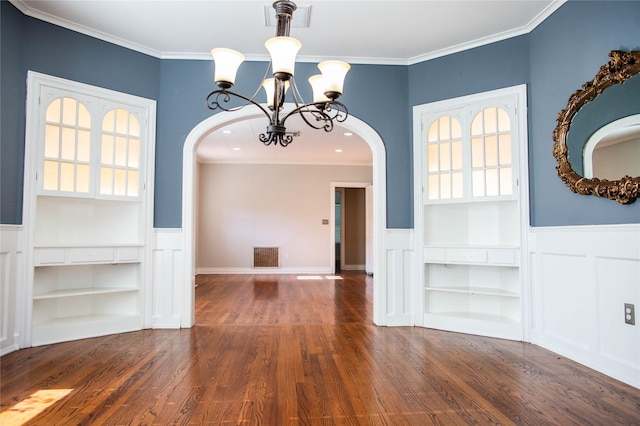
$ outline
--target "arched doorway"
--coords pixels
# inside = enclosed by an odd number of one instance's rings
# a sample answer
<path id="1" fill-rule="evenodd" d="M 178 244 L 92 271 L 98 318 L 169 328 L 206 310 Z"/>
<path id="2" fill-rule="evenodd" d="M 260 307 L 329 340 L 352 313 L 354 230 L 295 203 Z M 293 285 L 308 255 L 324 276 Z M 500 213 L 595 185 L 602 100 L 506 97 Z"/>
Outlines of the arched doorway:
<path id="1" fill-rule="evenodd" d="M 261 116 L 263 112 L 253 109 L 245 109 L 231 113 L 218 113 L 204 120 L 194 127 L 186 138 L 183 150 L 182 222 L 184 263 L 184 276 L 182 292 L 182 308 L 181 327 L 190 328 L 195 322 L 194 310 L 195 296 L 194 288 L 195 266 L 195 210 L 196 160 L 196 149 L 205 136 L 225 125 Z M 386 154 L 383 141 L 374 129 L 364 122 L 351 115 L 340 125 L 361 136 L 371 148 L 373 159 L 373 212 L 374 292 L 373 308 L 374 324 L 385 325 L 386 299 L 386 282 L 384 236 L 386 225 Z"/>

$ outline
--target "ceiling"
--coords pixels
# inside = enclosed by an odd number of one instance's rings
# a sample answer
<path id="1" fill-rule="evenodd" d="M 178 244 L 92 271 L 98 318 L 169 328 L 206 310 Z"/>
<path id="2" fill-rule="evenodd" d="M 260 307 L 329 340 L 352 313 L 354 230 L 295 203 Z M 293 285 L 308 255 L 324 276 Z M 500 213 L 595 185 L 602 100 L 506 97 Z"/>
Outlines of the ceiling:
<path id="1" fill-rule="evenodd" d="M 298 55 L 299 62 L 313 62 L 329 59 L 340 59 L 351 63 L 407 65 L 527 33 L 562 5 L 567 0 L 445 0 L 413 1 L 316 0 L 297 3 L 300 10 L 294 14 L 291 35 L 301 40 L 303 46 Z M 244 53 L 248 60 L 269 60 L 263 41 L 275 35 L 275 28 L 268 25 L 271 1 L 233 0 L 220 1 L 188 0 L 9 0 L 26 15 L 160 58 L 210 60 L 209 50 L 214 47 L 228 47 Z M 257 140 L 257 134 L 264 131 L 265 122 L 264 118 L 230 125 L 232 134 L 219 135 L 217 131 L 201 144 L 198 154 L 205 161 L 286 162 L 293 161 L 305 163 L 360 163 L 372 160 L 367 144 L 356 135 L 347 138 L 342 135 L 346 130 L 338 127 L 331 133 L 307 130 L 301 124 L 296 130 L 303 132 L 288 148 L 264 147 Z M 297 26 L 299 20 L 308 11 L 308 27 Z M 340 146 L 344 150 L 338 157 L 334 150 Z"/>

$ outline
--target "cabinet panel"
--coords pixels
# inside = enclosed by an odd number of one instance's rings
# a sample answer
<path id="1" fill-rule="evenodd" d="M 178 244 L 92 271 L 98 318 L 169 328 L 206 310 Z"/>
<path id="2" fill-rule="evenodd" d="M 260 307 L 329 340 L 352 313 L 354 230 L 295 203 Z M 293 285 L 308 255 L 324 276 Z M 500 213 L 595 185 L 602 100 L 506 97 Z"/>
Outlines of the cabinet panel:
<path id="1" fill-rule="evenodd" d="M 69 265 L 87 263 L 94 264 L 117 263 L 132 263 L 141 262 L 143 257 L 143 246 L 129 246 L 119 247 L 115 246 L 103 247 L 86 247 L 34 247 L 34 266 L 59 265 Z"/>
<path id="2" fill-rule="evenodd" d="M 142 223 L 144 210 L 143 204 L 136 202 L 120 202 L 90 199 L 42 196 L 38 196 L 35 229 L 35 246 L 85 246 L 92 245 L 96 246 L 134 244 L 142 244 L 144 235 Z"/>
<path id="3" fill-rule="evenodd" d="M 519 208 L 516 200 L 477 203 L 460 203 L 429 205 L 423 207 L 424 236 L 423 242 L 425 246 L 436 245 L 460 246 L 465 245 L 520 246 L 520 233 Z"/>
<path id="4" fill-rule="evenodd" d="M 115 258 L 114 253 L 115 255 L 114 249 L 110 247 L 99 247 L 95 248 L 73 248 L 67 249 L 67 258 L 70 263 L 82 263 L 113 262 Z"/>
<path id="5" fill-rule="evenodd" d="M 36 248 L 34 251 L 34 259 L 35 265 L 57 264 L 61 264 L 65 263 L 65 250 L 62 248 Z"/>

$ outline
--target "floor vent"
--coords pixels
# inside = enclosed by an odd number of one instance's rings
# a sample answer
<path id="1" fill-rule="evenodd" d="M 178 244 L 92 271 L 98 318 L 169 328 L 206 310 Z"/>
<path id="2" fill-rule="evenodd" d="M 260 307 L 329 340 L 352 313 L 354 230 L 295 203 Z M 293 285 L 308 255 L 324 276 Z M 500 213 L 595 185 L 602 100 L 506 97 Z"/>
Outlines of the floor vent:
<path id="1" fill-rule="evenodd" d="M 254 247 L 253 266 L 255 268 L 275 268 L 279 267 L 279 252 L 278 247 Z"/>

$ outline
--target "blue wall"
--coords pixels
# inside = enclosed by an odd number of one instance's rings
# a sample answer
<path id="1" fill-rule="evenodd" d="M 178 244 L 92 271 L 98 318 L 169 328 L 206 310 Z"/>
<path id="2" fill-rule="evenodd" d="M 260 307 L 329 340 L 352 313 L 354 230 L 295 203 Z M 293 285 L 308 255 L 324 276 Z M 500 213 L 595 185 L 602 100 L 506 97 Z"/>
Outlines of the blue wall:
<path id="1" fill-rule="evenodd" d="M 529 120 L 530 193 L 532 225 L 536 226 L 631 223 L 640 223 L 640 200 L 631 205 L 621 205 L 614 201 L 593 196 L 584 196 L 572 193 L 558 178 L 555 170 L 556 162 L 551 152 L 553 144 L 552 135 L 558 114 L 567 104 L 569 97 L 586 82 L 593 80 L 600 67 L 609 61 L 608 53 L 612 50 L 640 50 L 640 1 L 616 1 L 594 2 L 571 1 L 562 7 L 529 34 L 530 63 Z"/>
<path id="2" fill-rule="evenodd" d="M 0 224 L 22 224 L 22 200 L 24 149 L 24 128 L 25 124 L 24 101 L 26 94 L 26 76 L 23 72 L 23 49 L 21 48 L 24 37 L 24 30 L 25 24 L 21 13 L 6 2 L 2 1 L 0 7 L 0 133 Z"/>
<path id="3" fill-rule="evenodd" d="M 400 66 L 353 65 L 345 82 L 345 95 L 339 99 L 346 104 L 350 114 L 366 122 L 378 132 L 385 143 L 387 156 L 387 184 L 389 189 L 387 207 L 387 225 L 393 228 L 408 228 L 412 226 L 411 213 L 411 170 L 406 165 L 411 163 L 410 119 L 406 111 L 407 87 L 407 67 Z M 216 88 L 213 82 L 213 61 L 163 60 L 161 64 L 161 88 L 158 106 L 158 130 L 156 150 L 156 166 L 155 227 L 181 227 L 181 189 L 183 144 L 190 131 L 201 121 L 211 116 L 212 112 L 206 107 L 205 98 L 208 93 Z M 233 91 L 250 95 L 255 92 L 257 83 L 263 79 L 268 63 L 246 62 L 241 65 Z M 299 63 L 296 67 L 296 79 L 304 99 L 311 99 L 311 92 L 306 80 L 319 72 L 315 64 Z M 387 106 L 384 110 L 371 107 L 380 102 L 381 95 Z M 376 90 L 384 84 L 386 93 Z"/>
<path id="4" fill-rule="evenodd" d="M 25 16 L 7 1 L 0 1 L 1 45 L 1 87 L 0 116 L 2 121 L 0 137 L 1 149 L 1 167 L 0 224 L 22 224 L 22 191 L 23 183 L 25 108 L 27 69 L 63 78 L 152 99 L 158 99 L 160 83 L 160 60 L 152 57 Z"/>
<path id="5" fill-rule="evenodd" d="M 347 77 L 344 101 L 352 115 L 368 123 L 379 133 L 385 144 L 387 157 L 387 225 L 391 228 L 409 228 L 413 226 L 412 179 L 412 106 L 430 102 L 525 83 L 529 84 L 529 146 L 531 193 L 531 218 L 533 226 L 640 222 L 640 202 L 630 206 L 621 206 L 612 201 L 572 194 L 556 176 L 551 137 L 557 114 L 566 104 L 569 96 L 585 82 L 592 79 L 599 67 L 608 60 L 607 53 L 614 49 L 640 48 L 640 2 L 572 2 L 564 5 L 530 34 L 410 66 L 354 65 Z M 1 4 L 1 148 L 1 166 L 0 223 L 19 224 L 22 220 L 22 183 L 24 147 L 24 107 L 26 70 L 31 70 L 158 100 L 156 163 L 155 227 L 181 227 L 182 148 L 186 137 L 193 127 L 211 114 L 204 104 L 204 96 L 214 88 L 212 81 L 212 61 L 161 60 L 24 16 L 5 0 Z M 251 83 L 263 77 L 265 64 L 248 62 L 240 68 L 237 91 L 251 94 L 255 89 Z M 312 64 L 299 64 L 296 73 L 298 81 L 303 82 L 315 71 Z"/>

